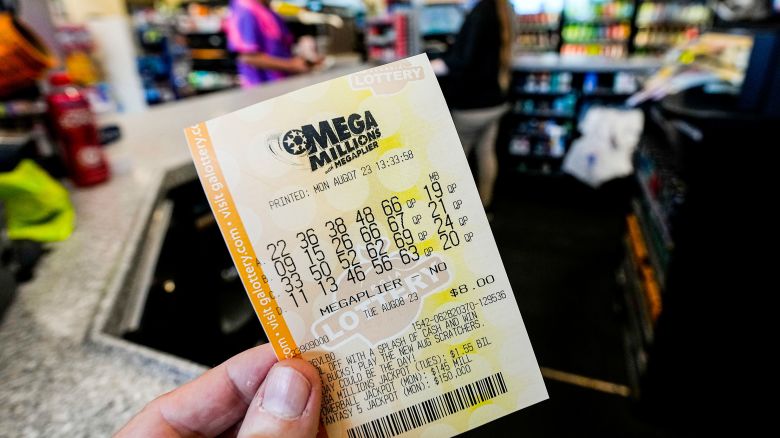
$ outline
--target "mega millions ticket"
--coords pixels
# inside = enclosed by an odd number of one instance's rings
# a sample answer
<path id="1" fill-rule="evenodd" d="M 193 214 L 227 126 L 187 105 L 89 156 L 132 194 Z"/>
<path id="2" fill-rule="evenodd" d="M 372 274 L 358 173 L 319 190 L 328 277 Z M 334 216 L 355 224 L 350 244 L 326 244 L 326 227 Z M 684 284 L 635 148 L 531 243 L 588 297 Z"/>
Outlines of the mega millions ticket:
<path id="1" fill-rule="evenodd" d="M 451 116 L 427 57 L 420 55 L 304 88 L 185 129 L 186 136 L 203 188 L 252 304 L 279 358 L 301 357 L 319 368 L 323 385 L 322 424 L 329 437 L 453 436 L 548 398 L 545 387 L 513 293 Z"/>

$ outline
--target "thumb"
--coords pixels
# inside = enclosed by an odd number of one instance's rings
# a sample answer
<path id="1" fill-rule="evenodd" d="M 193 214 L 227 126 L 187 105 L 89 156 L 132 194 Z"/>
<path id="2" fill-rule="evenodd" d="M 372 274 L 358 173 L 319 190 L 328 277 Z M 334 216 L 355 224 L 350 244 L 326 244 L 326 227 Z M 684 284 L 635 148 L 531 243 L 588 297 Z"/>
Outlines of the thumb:
<path id="1" fill-rule="evenodd" d="M 238 434 L 238 438 L 264 438 L 269 437 L 302 438 L 312 438 L 316 436 L 320 417 L 321 393 L 322 389 L 320 377 L 316 368 L 302 359 L 288 359 L 275 364 L 258 390 L 248 409 Z"/>

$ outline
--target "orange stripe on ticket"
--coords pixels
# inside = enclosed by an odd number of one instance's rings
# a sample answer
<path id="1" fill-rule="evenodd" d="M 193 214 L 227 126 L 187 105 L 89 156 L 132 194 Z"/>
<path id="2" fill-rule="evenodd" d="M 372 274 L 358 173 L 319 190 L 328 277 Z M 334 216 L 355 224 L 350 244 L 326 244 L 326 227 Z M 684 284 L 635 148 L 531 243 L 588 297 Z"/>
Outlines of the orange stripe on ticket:
<path id="1" fill-rule="evenodd" d="M 224 239 L 255 311 L 276 354 L 280 359 L 292 357 L 296 345 L 283 316 L 276 312 L 278 307 L 243 224 L 238 214 L 234 201 L 228 188 L 222 170 L 217 161 L 215 151 L 205 123 L 201 123 L 185 129 L 186 138 L 201 182 Z"/>

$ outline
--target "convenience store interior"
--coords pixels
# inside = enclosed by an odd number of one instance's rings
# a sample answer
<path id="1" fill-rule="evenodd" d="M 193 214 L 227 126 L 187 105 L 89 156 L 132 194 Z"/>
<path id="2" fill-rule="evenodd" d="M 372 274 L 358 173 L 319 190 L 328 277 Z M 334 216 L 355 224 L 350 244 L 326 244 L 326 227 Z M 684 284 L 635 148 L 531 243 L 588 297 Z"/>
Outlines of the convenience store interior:
<path id="1" fill-rule="evenodd" d="M 698 436 L 734 418 L 711 384 L 736 373 L 727 358 L 710 359 L 726 345 L 733 360 L 750 356 L 736 329 L 723 324 L 723 315 L 753 315 L 748 302 L 732 302 L 723 290 L 731 287 L 751 298 L 766 287 L 758 271 L 768 262 L 748 248 L 773 227 L 754 201 L 772 162 L 759 154 L 776 144 L 776 124 L 780 119 L 780 0 L 512 0 L 513 35 L 511 79 L 494 146 L 499 162 L 494 198 L 487 213 L 551 399 L 464 434 L 468 436 Z M 101 436 L 114 432 L 152 397 L 265 340 L 193 170 L 165 175 L 153 195 L 166 202 L 164 210 L 137 207 L 128 187 L 150 183 L 144 160 L 177 163 L 167 148 L 153 149 L 155 139 L 177 138 L 189 113 L 215 116 L 252 103 L 238 68 L 241 57 L 231 46 L 225 23 L 231 12 L 230 1 L 128 0 L 0 0 L 0 53 L 6 66 L 0 66 L 0 406 L 0 432 L 25 430 L 29 436 Z M 333 77 L 425 52 L 432 60 L 445 59 L 476 0 L 298 0 L 269 2 L 299 43 L 295 56 L 306 59 L 307 70 L 252 87 L 276 95 Z M 75 176 L 51 122 L 55 78 L 64 71 L 90 105 L 102 163 L 111 172 Z M 56 187 L 57 201 L 35 199 L 43 215 L 20 219 L 14 215 L 30 215 L 6 184 L 24 184 L 39 176 L 11 179 L 25 161 L 33 161 Z M 109 301 L 117 282 L 112 274 L 124 269 L 144 279 L 142 315 L 133 326 L 124 325 L 123 300 Z M 28 390 L 43 374 L 61 401 L 72 388 L 91 405 L 80 413 L 62 403 L 44 403 L 42 391 Z M 113 364 L 123 362 L 147 388 L 124 388 L 113 399 L 108 388 L 117 383 Z M 104 255 L 104 270 L 84 275 L 85 265 L 95 247 Z M 48 302 L 73 302 L 56 324 Z M 175 257 L 182 252 L 205 255 L 196 263 Z M 468 156 L 478 182 L 479 156 Z M 64 357 L 71 363 L 51 372 Z M 41 348 L 25 348 L 32 338 Z"/>

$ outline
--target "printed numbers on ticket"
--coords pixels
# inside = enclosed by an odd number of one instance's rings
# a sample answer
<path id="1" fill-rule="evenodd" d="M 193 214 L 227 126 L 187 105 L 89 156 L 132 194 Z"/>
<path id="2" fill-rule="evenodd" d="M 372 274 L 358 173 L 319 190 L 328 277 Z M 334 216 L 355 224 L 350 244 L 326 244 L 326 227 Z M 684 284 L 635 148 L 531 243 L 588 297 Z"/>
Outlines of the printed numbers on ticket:
<path id="1" fill-rule="evenodd" d="M 185 133 L 201 181 L 246 290 L 278 357 L 301 356 L 319 369 L 324 387 L 322 422 L 329 437 L 452 436 L 548 398 L 533 351 L 450 114 L 425 54 L 308 87 L 188 128 Z"/>

